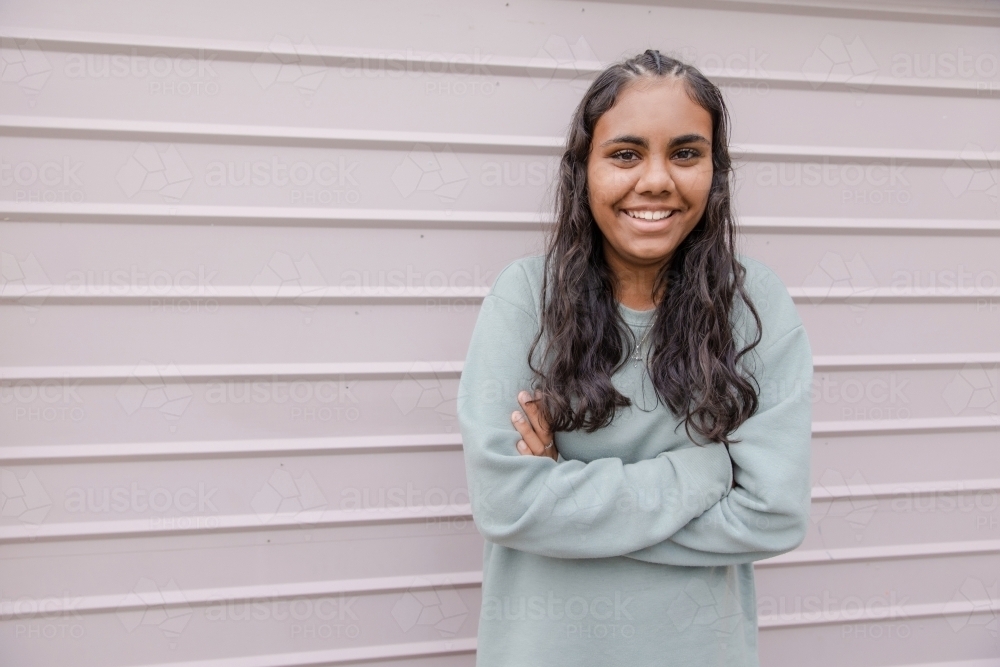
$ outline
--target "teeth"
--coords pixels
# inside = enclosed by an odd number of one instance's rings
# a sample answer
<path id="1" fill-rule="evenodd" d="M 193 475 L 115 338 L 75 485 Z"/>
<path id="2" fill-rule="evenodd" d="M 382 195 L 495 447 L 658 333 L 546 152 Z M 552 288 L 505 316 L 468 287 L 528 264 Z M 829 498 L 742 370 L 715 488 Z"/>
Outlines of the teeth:
<path id="1" fill-rule="evenodd" d="M 670 216 L 674 211 L 625 211 L 630 216 L 639 219 L 654 221 L 663 219 Z"/>

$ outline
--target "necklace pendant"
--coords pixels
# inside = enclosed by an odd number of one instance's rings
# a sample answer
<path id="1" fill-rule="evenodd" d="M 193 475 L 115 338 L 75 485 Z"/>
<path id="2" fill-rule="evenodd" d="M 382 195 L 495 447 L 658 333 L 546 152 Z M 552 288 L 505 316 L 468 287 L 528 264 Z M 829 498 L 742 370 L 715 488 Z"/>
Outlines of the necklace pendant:
<path id="1" fill-rule="evenodd" d="M 637 344 L 632 358 L 634 361 L 633 366 L 637 367 L 639 362 L 642 361 L 641 348 L 646 339 L 649 333 L 648 327 L 647 330 L 640 341 Z"/>

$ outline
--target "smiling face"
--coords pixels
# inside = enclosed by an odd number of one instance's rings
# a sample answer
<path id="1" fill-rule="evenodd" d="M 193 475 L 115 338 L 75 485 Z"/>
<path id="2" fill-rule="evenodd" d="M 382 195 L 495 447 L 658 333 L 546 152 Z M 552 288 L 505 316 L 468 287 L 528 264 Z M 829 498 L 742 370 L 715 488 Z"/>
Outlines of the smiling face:
<path id="1" fill-rule="evenodd" d="M 587 166 L 587 180 L 591 212 L 604 237 L 605 258 L 621 281 L 623 293 L 616 297 L 626 305 L 640 310 L 655 306 L 651 292 L 656 271 L 670 260 L 675 250 L 697 224 L 705 211 L 713 175 L 711 114 L 688 97 L 682 80 L 671 77 L 643 77 L 627 85 L 620 93 L 614 106 L 600 117 L 595 126 Z"/>

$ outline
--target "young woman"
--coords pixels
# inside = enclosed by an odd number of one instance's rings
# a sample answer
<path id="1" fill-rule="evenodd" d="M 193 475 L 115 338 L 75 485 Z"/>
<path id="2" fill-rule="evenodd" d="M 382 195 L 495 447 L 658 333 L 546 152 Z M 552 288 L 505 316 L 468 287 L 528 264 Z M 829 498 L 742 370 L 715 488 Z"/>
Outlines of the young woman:
<path id="1" fill-rule="evenodd" d="M 477 320 L 460 383 L 458 406 L 474 520 L 485 541 L 477 666 L 757 666 L 757 617 L 752 561 L 791 551 L 803 541 L 808 523 L 812 358 L 805 330 L 782 283 L 766 266 L 735 254 L 727 112 L 720 91 L 696 69 L 651 50 L 606 69 L 594 81 L 575 112 L 560 167 L 555 222 L 545 254 L 513 261 L 498 275 Z"/>

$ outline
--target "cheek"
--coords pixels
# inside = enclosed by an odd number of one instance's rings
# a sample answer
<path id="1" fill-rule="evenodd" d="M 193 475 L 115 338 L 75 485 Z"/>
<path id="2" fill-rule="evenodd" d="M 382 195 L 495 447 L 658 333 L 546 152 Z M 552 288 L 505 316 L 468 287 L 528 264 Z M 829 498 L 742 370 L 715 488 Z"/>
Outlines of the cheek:
<path id="1" fill-rule="evenodd" d="M 700 170 L 691 170 L 685 174 L 683 181 L 684 192 L 689 199 L 700 204 L 706 203 L 710 190 L 711 190 L 713 171 L 711 167 Z"/>
<path id="2" fill-rule="evenodd" d="M 597 204 L 610 205 L 619 200 L 630 189 L 630 182 L 623 170 L 612 167 L 604 167 L 598 166 L 588 171 L 588 186 L 590 191 L 592 203 Z"/>

